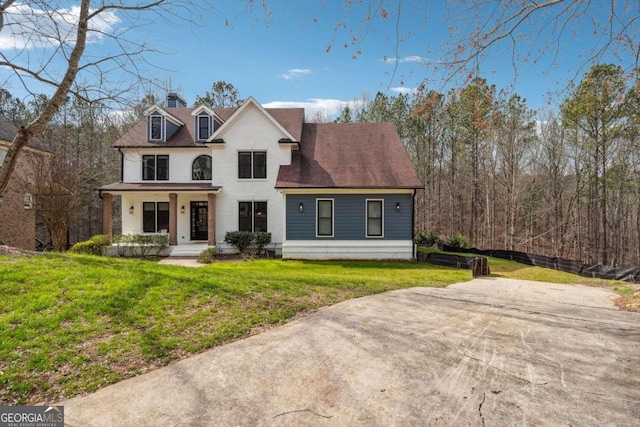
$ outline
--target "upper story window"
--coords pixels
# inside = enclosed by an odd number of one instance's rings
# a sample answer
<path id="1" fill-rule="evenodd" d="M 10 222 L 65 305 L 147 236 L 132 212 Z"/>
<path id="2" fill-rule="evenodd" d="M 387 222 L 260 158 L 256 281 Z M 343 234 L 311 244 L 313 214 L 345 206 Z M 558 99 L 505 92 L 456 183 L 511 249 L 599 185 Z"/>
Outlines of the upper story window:
<path id="1" fill-rule="evenodd" d="M 266 179 L 267 175 L 267 153 L 263 151 L 244 151 L 238 153 L 238 178 L 243 179 Z"/>
<path id="2" fill-rule="evenodd" d="M 164 118 L 160 115 L 153 115 L 149 117 L 149 139 L 153 141 L 159 141 L 163 140 L 163 130 Z"/>
<path id="3" fill-rule="evenodd" d="M 197 116 L 197 122 L 196 120 L 197 128 L 197 140 L 204 140 L 208 139 L 211 134 L 211 118 L 205 115 Z"/>
<path id="4" fill-rule="evenodd" d="M 212 160 L 211 156 L 205 155 L 201 155 L 194 160 L 192 166 L 192 180 L 212 180 Z"/>
<path id="5" fill-rule="evenodd" d="M 142 180 L 169 180 L 169 155 L 142 155 Z"/>
<path id="6" fill-rule="evenodd" d="M 383 237 L 383 200 L 367 200 L 366 203 L 367 218 L 366 231 L 366 237 Z"/>
<path id="7" fill-rule="evenodd" d="M 333 221 L 334 217 L 333 206 L 333 199 L 318 199 L 316 213 L 317 211 L 317 237 L 333 237 Z"/>

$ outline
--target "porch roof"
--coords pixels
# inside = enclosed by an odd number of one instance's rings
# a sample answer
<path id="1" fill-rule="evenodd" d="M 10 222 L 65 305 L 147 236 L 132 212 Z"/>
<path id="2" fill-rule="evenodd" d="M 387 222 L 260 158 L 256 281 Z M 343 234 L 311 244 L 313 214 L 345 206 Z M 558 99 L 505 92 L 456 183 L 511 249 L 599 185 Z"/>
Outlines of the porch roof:
<path id="1" fill-rule="evenodd" d="M 98 189 L 101 193 L 108 192 L 157 192 L 161 191 L 174 192 L 208 192 L 215 193 L 219 192 L 222 187 L 220 186 L 214 186 L 209 183 L 160 183 L 156 182 L 150 183 L 123 183 L 119 182 L 103 186 Z"/>

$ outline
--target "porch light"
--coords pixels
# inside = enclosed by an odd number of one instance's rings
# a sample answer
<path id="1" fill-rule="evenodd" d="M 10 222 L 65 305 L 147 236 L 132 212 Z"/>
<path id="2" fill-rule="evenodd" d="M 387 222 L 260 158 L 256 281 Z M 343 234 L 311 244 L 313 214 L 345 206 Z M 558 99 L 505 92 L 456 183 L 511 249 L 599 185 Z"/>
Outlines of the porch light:
<path id="1" fill-rule="evenodd" d="M 304 210 L 304 205 L 301 201 L 299 204 L 299 212 L 303 212 Z"/>
<path id="2" fill-rule="evenodd" d="M 132 214 L 134 213 L 134 207 L 132 204 L 129 209 L 129 213 Z"/>
<path id="3" fill-rule="evenodd" d="M 395 207 L 396 211 L 398 211 L 399 213 L 400 209 L 400 204 L 401 203 L 397 202 Z"/>
<path id="4" fill-rule="evenodd" d="M 181 214 L 184 214 L 185 212 L 185 207 L 186 206 L 182 205 L 180 211 Z"/>

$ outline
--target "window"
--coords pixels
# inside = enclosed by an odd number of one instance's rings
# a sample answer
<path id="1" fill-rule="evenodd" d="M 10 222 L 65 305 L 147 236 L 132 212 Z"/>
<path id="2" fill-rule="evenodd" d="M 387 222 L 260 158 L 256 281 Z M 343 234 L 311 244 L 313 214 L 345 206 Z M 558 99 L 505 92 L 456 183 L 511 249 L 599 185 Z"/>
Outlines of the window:
<path id="1" fill-rule="evenodd" d="M 149 132 L 150 140 L 163 140 L 163 117 L 159 115 L 153 115 L 155 116 L 150 116 L 149 121 Z"/>
<path id="2" fill-rule="evenodd" d="M 197 140 L 205 140 L 209 138 L 210 134 L 210 120 L 209 116 L 197 116 Z"/>
<path id="3" fill-rule="evenodd" d="M 23 199 L 24 209 L 32 209 L 33 207 L 33 198 L 31 194 L 30 193 L 26 193 L 25 195 L 24 193 Z"/>
<path id="4" fill-rule="evenodd" d="M 366 233 L 367 237 L 383 237 L 383 200 L 366 200 L 366 206 L 367 216 Z"/>
<path id="5" fill-rule="evenodd" d="M 317 236 L 333 237 L 333 199 L 317 199 Z"/>
<path id="6" fill-rule="evenodd" d="M 192 165 L 192 180 L 212 180 L 212 160 L 211 156 L 205 155 L 201 155 L 195 159 Z"/>
<path id="7" fill-rule="evenodd" d="M 246 152 L 238 152 L 238 177 L 241 179 L 266 179 L 267 175 L 267 159 L 266 152 L 253 152 L 250 151 Z"/>
<path id="8" fill-rule="evenodd" d="M 169 155 L 142 155 L 142 180 L 169 180 Z"/>
<path id="9" fill-rule="evenodd" d="M 143 202 L 143 231 L 147 233 L 155 233 L 163 231 L 168 231 L 169 227 L 169 202 Z"/>
<path id="10" fill-rule="evenodd" d="M 239 231 L 262 232 L 267 232 L 267 202 L 239 202 Z"/>

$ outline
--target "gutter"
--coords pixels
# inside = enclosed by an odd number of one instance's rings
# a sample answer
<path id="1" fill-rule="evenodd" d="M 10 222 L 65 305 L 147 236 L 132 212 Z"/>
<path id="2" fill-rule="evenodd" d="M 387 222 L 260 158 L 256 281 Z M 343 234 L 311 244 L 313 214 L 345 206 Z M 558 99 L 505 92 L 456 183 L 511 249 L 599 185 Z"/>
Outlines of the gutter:
<path id="1" fill-rule="evenodd" d="M 415 223 L 415 200 L 416 192 L 414 189 L 412 196 L 412 218 L 411 239 L 413 243 L 413 258 L 417 260 L 417 246 L 414 241 Z"/>

